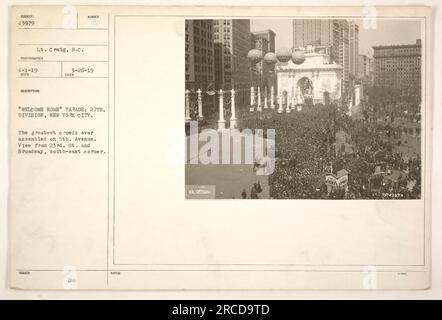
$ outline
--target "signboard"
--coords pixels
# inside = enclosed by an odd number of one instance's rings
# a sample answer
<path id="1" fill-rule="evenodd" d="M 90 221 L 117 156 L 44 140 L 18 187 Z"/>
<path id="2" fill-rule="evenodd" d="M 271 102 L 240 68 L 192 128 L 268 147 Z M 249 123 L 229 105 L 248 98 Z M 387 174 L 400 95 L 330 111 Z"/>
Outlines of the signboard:
<path id="1" fill-rule="evenodd" d="M 338 186 L 338 182 L 336 177 L 334 175 L 330 174 L 327 174 L 325 178 L 325 182 L 327 186 L 336 187 Z"/>
<path id="2" fill-rule="evenodd" d="M 215 199 L 215 186 L 213 185 L 186 185 L 185 187 L 186 195 L 186 199 Z"/>
<path id="3" fill-rule="evenodd" d="M 348 180 L 348 174 L 349 172 L 344 169 L 343 169 L 338 172 L 336 176 L 333 174 L 327 174 L 325 177 L 325 183 L 327 187 L 328 192 L 335 188 L 347 188 Z"/>
<path id="4" fill-rule="evenodd" d="M 348 175 L 344 175 L 337 179 L 337 185 L 340 187 L 346 187 L 347 185 L 348 179 Z"/>

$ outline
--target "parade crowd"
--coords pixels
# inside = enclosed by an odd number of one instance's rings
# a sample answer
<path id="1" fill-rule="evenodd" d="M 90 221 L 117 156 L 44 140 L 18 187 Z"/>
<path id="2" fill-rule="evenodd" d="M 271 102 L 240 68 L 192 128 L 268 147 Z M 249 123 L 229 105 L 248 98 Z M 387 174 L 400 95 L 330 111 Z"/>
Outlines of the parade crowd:
<path id="1" fill-rule="evenodd" d="M 241 120 L 241 128 L 276 129 L 276 165 L 274 173 L 269 176 L 270 198 L 286 199 L 411 199 L 420 198 L 421 190 L 421 164 L 420 151 L 403 153 L 398 146 L 407 144 L 408 137 L 419 135 L 421 130 L 413 129 L 420 127 L 418 109 L 414 106 L 407 106 L 400 108 L 396 106 L 363 106 L 363 115 L 358 118 L 352 117 L 335 103 L 328 106 L 318 105 L 305 108 L 301 111 L 281 114 L 270 112 L 255 113 Z M 333 188 L 328 187 L 325 182 L 325 174 L 336 175 L 342 168 L 348 172 L 348 181 L 344 186 Z M 341 138 L 336 139 L 338 131 Z"/>

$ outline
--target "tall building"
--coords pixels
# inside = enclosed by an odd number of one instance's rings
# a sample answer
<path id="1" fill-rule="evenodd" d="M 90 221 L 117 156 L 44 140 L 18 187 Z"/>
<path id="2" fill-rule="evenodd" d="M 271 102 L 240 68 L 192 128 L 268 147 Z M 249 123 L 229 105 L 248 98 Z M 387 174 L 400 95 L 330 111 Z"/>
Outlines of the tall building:
<path id="1" fill-rule="evenodd" d="M 367 97 L 363 94 L 368 92 L 367 88 L 371 88 L 374 82 L 373 65 L 373 58 L 367 55 L 360 54 L 358 57 L 358 66 L 356 79 L 360 87 L 360 98 L 364 99 Z"/>
<path id="2" fill-rule="evenodd" d="M 353 21 L 348 22 L 349 28 L 349 52 L 350 50 L 349 59 L 349 65 L 350 63 L 349 71 L 350 75 L 354 78 L 357 78 L 358 73 L 358 69 L 359 47 L 359 28 L 357 24 Z"/>
<path id="3" fill-rule="evenodd" d="M 350 73 L 356 74 L 357 66 L 357 56 L 359 48 L 359 33 L 358 26 L 353 22 L 349 22 L 343 19 L 293 19 L 293 48 L 304 47 L 308 45 L 327 47 L 331 48 L 329 50 L 331 62 L 336 62 L 342 66 L 342 89 L 347 90 L 349 85 Z"/>
<path id="4" fill-rule="evenodd" d="M 360 79 L 371 79 L 372 81 L 373 75 L 373 58 L 368 56 L 368 55 L 359 54 L 358 57 L 358 61 L 357 78 Z"/>
<path id="5" fill-rule="evenodd" d="M 264 56 L 268 52 L 275 52 L 275 33 L 271 30 L 265 30 L 259 31 L 252 32 L 251 37 L 251 47 L 257 49 L 261 50 Z M 276 85 L 275 66 L 270 66 L 263 61 L 261 61 L 254 66 L 255 71 L 263 75 L 263 81 L 268 88 L 273 85 L 276 90 Z"/>
<path id="6" fill-rule="evenodd" d="M 255 38 L 255 45 L 259 45 L 261 48 L 267 52 L 275 52 L 275 39 L 276 35 L 272 30 L 268 29 L 267 30 L 257 31 L 252 32 Z"/>
<path id="7" fill-rule="evenodd" d="M 228 90 L 232 88 L 239 89 L 249 88 L 251 83 L 250 68 L 247 55 L 251 47 L 250 30 L 250 20 L 246 19 L 225 19 L 221 20 L 214 20 L 214 35 L 215 57 L 215 85 L 216 89 L 221 89 Z"/>
<path id="8" fill-rule="evenodd" d="M 333 19 L 293 19 L 293 48 L 304 47 L 308 45 L 319 46 L 330 46 L 331 48 L 330 56 L 333 61 L 337 62 L 339 49 L 339 44 L 336 38 L 338 35 L 338 26 Z"/>
<path id="9" fill-rule="evenodd" d="M 358 70 L 357 77 L 358 79 L 362 79 L 366 76 L 367 76 L 368 58 L 368 56 L 367 55 L 359 54 L 358 57 Z"/>
<path id="10" fill-rule="evenodd" d="M 410 95 L 420 95 L 421 89 L 421 40 L 417 39 L 415 44 L 401 45 L 374 46 L 374 76 L 375 86 L 385 88 L 397 89 L 399 94 Z"/>
<path id="11" fill-rule="evenodd" d="M 185 72 L 186 88 L 193 89 L 205 89 L 209 84 L 214 82 L 215 78 L 214 53 L 213 24 L 213 20 L 185 20 Z"/>
<path id="12" fill-rule="evenodd" d="M 374 59 L 373 57 L 369 57 L 368 60 L 368 75 L 371 82 L 372 84 L 374 80 Z"/>
<path id="13" fill-rule="evenodd" d="M 339 36 L 337 37 L 339 45 L 339 57 L 337 62 L 343 67 L 342 76 L 342 86 L 344 89 L 344 91 L 348 91 L 349 86 L 350 74 L 350 57 L 349 34 L 349 23 L 345 20 L 341 19 L 334 22 L 338 27 Z"/>

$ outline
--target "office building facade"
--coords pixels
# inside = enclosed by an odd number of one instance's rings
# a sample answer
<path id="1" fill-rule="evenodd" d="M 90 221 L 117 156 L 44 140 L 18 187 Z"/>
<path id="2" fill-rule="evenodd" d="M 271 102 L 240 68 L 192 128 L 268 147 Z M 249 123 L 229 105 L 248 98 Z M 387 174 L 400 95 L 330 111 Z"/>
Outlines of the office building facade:
<path id="1" fill-rule="evenodd" d="M 251 33 L 251 44 L 252 48 L 257 49 L 262 51 L 263 57 L 268 52 L 275 52 L 275 39 L 276 35 L 273 31 L 268 29 L 269 30 L 257 31 Z M 268 65 L 265 61 L 261 61 L 254 66 L 253 67 L 253 71 L 258 74 L 262 74 L 262 81 L 265 86 L 269 88 L 273 85 L 276 93 L 276 84 L 277 84 L 275 72 L 275 65 Z"/>
<path id="2" fill-rule="evenodd" d="M 206 88 L 209 84 L 214 82 L 215 78 L 214 53 L 213 24 L 213 20 L 185 20 L 185 72 L 186 88 L 191 89 Z"/>
<path id="3" fill-rule="evenodd" d="M 329 47 L 330 61 L 338 63 L 342 66 L 342 87 L 345 92 L 347 90 L 350 83 L 350 75 L 356 76 L 357 72 L 357 67 L 359 44 L 359 30 L 357 24 L 352 21 L 349 22 L 344 19 L 293 19 L 293 48 L 304 47 L 311 45 L 316 46 Z"/>
<path id="4" fill-rule="evenodd" d="M 249 88 L 251 84 L 250 67 L 247 57 L 248 52 L 251 48 L 250 31 L 250 20 L 246 19 L 223 19 L 219 20 L 214 20 L 214 37 L 215 59 L 215 86 L 217 89 L 230 90 L 231 88 L 240 89 Z"/>

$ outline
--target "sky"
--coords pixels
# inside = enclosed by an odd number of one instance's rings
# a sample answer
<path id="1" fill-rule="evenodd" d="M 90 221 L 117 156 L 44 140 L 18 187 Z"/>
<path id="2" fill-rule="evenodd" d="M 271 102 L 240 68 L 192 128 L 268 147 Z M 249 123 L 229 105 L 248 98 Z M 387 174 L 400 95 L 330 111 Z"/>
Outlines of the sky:
<path id="1" fill-rule="evenodd" d="M 362 19 L 356 19 L 354 20 L 359 27 L 359 53 L 372 55 L 372 46 L 378 45 L 401 44 L 414 44 L 418 38 L 422 38 L 421 33 L 421 19 L 379 19 L 376 20 L 376 29 L 369 29 L 365 28 Z M 270 29 L 274 31 L 276 35 L 275 42 L 276 49 L 283 47 L 292 47 L 292 19 L 253 19 L 251 22 L 251 31 L 256 31 Z"/>

